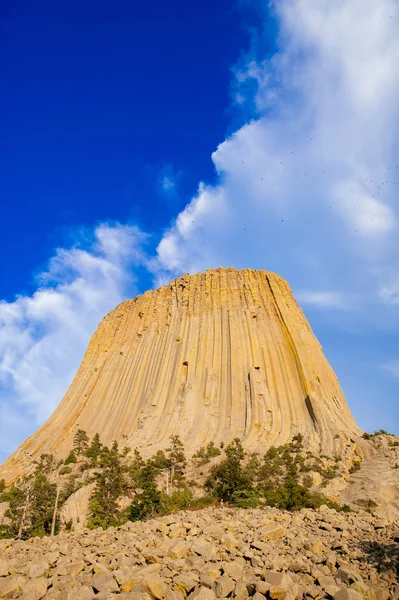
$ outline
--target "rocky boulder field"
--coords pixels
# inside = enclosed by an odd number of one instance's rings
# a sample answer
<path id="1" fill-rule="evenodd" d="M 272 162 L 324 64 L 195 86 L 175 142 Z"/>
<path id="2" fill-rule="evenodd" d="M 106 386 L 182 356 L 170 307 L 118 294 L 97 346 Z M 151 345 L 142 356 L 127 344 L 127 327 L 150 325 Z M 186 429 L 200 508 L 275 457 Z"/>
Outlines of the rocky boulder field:
<path id="1" fill-rule="evenodd" d="M 0 598 L 81 600 L 122 598 L 136 600 L 215 600 L 219 598 L 290 600 L 328 598 L 339 600 L 378 600 L 399 599 L 398 569 L 399 559 L 399 523 L 389 525 L 366 512 L 344 513 L 323 506 L 317 510 L 304 509 L 294 514 L 268 507 L 249 510 L 225 507 L 212 507 L 194 512 L 187 511 L 143 522 L 129 523 L 117 528 L 88 530 L 78 533 L 62 533 L 56 537 L 33 538 L 26 541 L 0 540 Z"/>

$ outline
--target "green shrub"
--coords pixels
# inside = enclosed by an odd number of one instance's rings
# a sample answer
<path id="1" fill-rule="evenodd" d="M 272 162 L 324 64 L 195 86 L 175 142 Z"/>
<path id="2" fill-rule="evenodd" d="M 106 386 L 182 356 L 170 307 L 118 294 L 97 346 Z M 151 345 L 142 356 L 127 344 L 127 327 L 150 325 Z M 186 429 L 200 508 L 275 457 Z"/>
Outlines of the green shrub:
<path id="1" fill-rule="evenodd" d="M 252 489 L 252 490 L 243 489 L 238 491 L 234 492 L 232 498 L 232 502 L 237 506 L 241 508 L 256 508 L 259 504 L 259 494 L 256 490 Z"/>
<path id="2" fill-rule="evenodd" d="M 177 510 L 183 510 L 187 508 L 191 505 L 193 498 L 191 492 L 187 489 L 175 490 L 171 495 L 161 494 L 160 497 L 159 512 L 162 514 L 168 514 Z"/>
<path id="3" fill-rule="evenodd" d="M 73 450 L 71 450 L 68 456 L 65 458 L 64 463 L 65 465 L 78 463 L 77 462 L 77 459 L 75 454 Z"/>
<path id="4" fill-rule="evenodd" d="M 71 473 L 72 470 L 71 467 L 67 466 L 65 466 L 61 468 L 59 472 L 60 475 L 63 475 Z"/>
<path id="5" fill-rule="evenodd" d="M 66 521 L 65 528 L 68 533 L 69 532 L 72 530 L 73 523 L 72 519 L 67 522 Z"/>
<path id="6" fill-rule="evenodd" d="M 199 465 L 203 465 L 209 462 L 213 458 L 217 456 L 221 455 L 221 450 L 215 446 L 214 442 L 209 442 L 207 446 L 201 447 L 193 456 L 193 460 L 197 461 Z"/>
<path id="7" fill-rule="evenodd" d="M 217 503 L 217 499 L 213 496 L 201 496 L 203 497 L 192 499 L 192 500 L 189 507 L 187 508 L 194 510 L 198 510 L 214 504 Z"/>
<path id="8" fill-rule="evenodd" d="M 356 461 L 355 460 L 349 470 L 349 473 L 352 474 L 360 470 L 361 466 L 361 461 L 359 460 Z"/>

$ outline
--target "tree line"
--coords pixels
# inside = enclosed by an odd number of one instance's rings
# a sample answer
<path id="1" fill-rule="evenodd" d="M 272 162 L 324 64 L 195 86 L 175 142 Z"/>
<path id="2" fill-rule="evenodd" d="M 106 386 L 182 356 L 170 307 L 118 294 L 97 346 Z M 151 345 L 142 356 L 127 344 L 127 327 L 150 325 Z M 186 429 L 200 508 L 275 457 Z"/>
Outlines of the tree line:
<path id="1" fill-rule="evenodd" d="M 302 434 L 295 436 L 290 444 L 271 448 L 262 456 L 247 453 L 238 437 L 226 446 L 216 447 L 213 442 L 198 450 L 191 459 L 191 471 L 196 473 L 196 481 L 187 479 L 188 462 L 183 444 L 177 435 L 171 436 L 168 448 L 157 452 L 150 458 L 144 459 L 139 451 L 126 447 L 121 450 L 115 440 L 110 447 L 103 445 L 97 433 L 90 440 L 85 431 L 80 429 L 75 434 L 71 451 L 65 459 L 57 462 L 52 454 L 42 454 L 36 462 L 33 473 L 6 490 L 4 481 L 0 481 L 0 502 L 8 502 L 7 523 L 0 526 L 0 537 L 24 538 L 56 534 L 60 528 L 60 510 L 68 498 L 83 485 L 95 483 L 90 502 L 87 526 L 91 528 L 117 526 L 129 520 L 135 521 L 181 509 L 217 502 L 231 503 L 240 507 L 255 507 L 261 503 L 289 510 L 298 510 L 305 507 L 316 508 L 324 503 L 337 509 L 341 508 L 320 493 L 311 490 L 312 481 L 308 474 L 311 470 L 319 472 L 325 484 L 339 473 L 339 458 L 317 457 L 304 451 Z M 206 475 L 201 469 L 212 460 L 217 458 Z M 122 509 L 119 502 L 122 497 L 129 499 L 128 507 Z M 204 480 L 201 487 L 198 481 L 202 475 Z"/>

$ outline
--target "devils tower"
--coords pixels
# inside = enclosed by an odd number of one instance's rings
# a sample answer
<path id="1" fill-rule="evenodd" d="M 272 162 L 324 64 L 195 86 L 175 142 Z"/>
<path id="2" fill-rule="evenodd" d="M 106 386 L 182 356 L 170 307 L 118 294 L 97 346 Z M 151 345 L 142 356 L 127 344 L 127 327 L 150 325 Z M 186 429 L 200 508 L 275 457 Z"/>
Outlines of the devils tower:
<path id="1" fill-rule="evenodd" d="M 220 444 L 239 436 L 247 449 L 263 451 L 271 446 L 285 443 L 298 433 L 302 433 L 309 447 L 328 454 L 340 451 L 351 438 L 353 442 L 361 433 L 351 414 L 334 373 L 286 281 L 276 274 L 261 270 L 222 268 L 180 277 L 169 284 L 122 303 L 104 318 L 93 335 L 79 369 L 64 398 L 47 422 L 12 454 L 0 469 L 0 476 L 10 481 L 28 470 L 35 456 L 48 451 L 61 458 L 68 452 L 76 429 L 85 429 L 90 437 L 97 432 L 106 444 L 115 439 L 122 444 L 151 454 L 167 445 L 172 434 L 179 434 L 189 454 L 210 441 Z"/>

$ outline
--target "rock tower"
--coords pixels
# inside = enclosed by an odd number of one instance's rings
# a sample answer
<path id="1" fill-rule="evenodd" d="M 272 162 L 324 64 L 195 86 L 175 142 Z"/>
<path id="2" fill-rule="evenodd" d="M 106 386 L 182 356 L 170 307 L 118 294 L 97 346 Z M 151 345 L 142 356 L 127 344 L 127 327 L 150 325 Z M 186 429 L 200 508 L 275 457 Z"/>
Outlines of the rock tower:
<path id="1" fill-rule="evenodd" d="M 75 430 L 85 429 L 90 437 L 98 432 L 104 444 L 117 439 L 122 446 L 140 447 L 145 456 L 167 446 L 171 435 L 179 434 L 189 454 L 210 441 L 220 445 L 240 436 L 248 450 L 264 451 L 270 446 L 284 443 L 301 432 L 310 448 L 325 453 L 339 452 L 361 434 L 351 414 L 334 373 L 286 281 L 276 274 L 261 270 L 222 268 L 177 278 L 170 284 L 122 303 L 103 319 L 93 336 L 78 371 L 63 400 L 47 422 L 12 454 L 0 469 L 0 476 L 10 481 L 28 470 L 33 458 L 43 452 L 51 452 L 60 457 L 65 456 L 71 446 Z"/>

